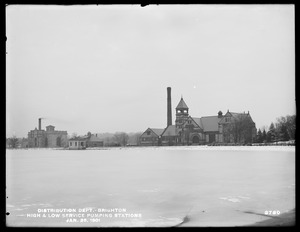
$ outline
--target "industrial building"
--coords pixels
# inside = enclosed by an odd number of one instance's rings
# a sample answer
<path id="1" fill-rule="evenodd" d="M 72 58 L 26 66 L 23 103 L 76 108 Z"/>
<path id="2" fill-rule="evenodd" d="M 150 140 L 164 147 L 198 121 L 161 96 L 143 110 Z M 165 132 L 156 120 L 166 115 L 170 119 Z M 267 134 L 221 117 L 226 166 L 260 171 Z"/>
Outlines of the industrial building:
<path id="1" fill-rule="evenodd" d="M 167 87 L 167 127 L 162 129 L 155 128 L 148 128 L 140 137 L 140 145 L 144 146 L 159 145 L 200 145 L 216 143 L 222 144 L 229 143 L 252 143 L 256 135 L 256 129 L 255 124 L 252 119 L 249 112 L 247 113 L 235 113 L 228 110 L 224 116 L 221 110 L 216 115 L 200 117 L 193 117 L 189 115 L 189 109 L 182 96 L 176 108 L 176 116 L 175 125 L 172 125 L 171 100 L 171 88 Z"/>
<path id="2" fill-rule="evenodd" d="M 55 130 L 55 127 L 51 125 L 47 126 L 46 125 L 46 130 L 43 130 L 41 124 L 42 118 L 38 118 L 38 130 L 36 127 L 35 129 L 28 132 L 28 147 L 31 148 L 47 148 L 66 147 L 68 144 L 68 137 L 67 131 L 59 131 Z"/>

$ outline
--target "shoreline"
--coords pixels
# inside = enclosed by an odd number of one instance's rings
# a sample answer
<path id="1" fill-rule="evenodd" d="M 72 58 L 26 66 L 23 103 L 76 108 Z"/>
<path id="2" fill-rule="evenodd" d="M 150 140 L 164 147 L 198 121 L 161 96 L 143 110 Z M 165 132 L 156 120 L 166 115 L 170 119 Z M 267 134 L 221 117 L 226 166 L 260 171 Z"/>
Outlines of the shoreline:
<path id="1" fill-rule="evenodd" d="M 253 224 L 250 224 L 242 226 L 243 227 L 269 227 L 288 226 L 295 226 L 296 224 L 295 209 L 293 209 L 288 212 L 282 214 L 276 217 L 272 218 L 257 222 Z"/>

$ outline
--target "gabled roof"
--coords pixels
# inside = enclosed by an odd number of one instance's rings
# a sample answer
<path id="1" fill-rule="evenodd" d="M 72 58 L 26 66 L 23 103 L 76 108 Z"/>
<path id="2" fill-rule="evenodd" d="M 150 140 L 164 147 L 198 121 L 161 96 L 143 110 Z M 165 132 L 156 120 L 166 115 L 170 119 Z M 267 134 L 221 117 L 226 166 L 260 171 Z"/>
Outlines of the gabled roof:
<path id="1" fill-rule="evenodd" d="M 70 138 L 69 141 L 87 141 L 88 138 L 85 136 L 79 136 L 81 137 Z"/>
<path id="2" fill-rule="evenodd" d="M 177 136 L 177 132 L 176 127 L 175 125 L 171 125 L 167 127 L 163 133 L 162 136 Z"/>
<path id="3" fill-rule="evenodd" d="M 236 118 L 241 116 L 245 114 L 243 113 L 229 112 L 227 113 L 231 114 L 232 117 Z"/>
<path id="4" fill-rule="evenodd" d="M 201 118 L 191 117 L 194 121 L 197 125 L 198 124 L 199 127 L 203 129 L 203 126 L 201 122 Z"/>
<path id="5" fill-rule="evenodd" d="M 222 117 L 225 118 L 225 116 L 231 116 L 235 119 L 241 119 L 249 117 L 252 122 L 253 122 L 253 121 L 248 111 L 248 113 L 241 113 L 231 112 L 227 111 L 227 113 Z M 222 123 L 224 122 L 224 118 L 221 122 Z"/>
<path id="6" fill-rule="evenodd" d="M 181 98 L 181 99 L 176 108 L 177 109 L 188 109 L 188 107 L 184 101 L 182 97 Z"/>
<path id="7" fill-rule="evenodd" d="M 203 127 L 204 132 L 216 131 L 220 130 L 218 128 L 218 124 L 221 119 L 217 116 L 207 116 L 205 117 L 201 117 L 201 123 Z"/>
<path id="8" fill-rule="evenodd" d="M 158 136 L 159 136 L 163 133 L 165 129 L 149 128 L 150 129 Z"/>
<path id="9" fill-rule="evenodd" d="M 244 112 L 245 113 L 240 113 L 230 112 L 230 114 L 234 117 L 244 117 L 242 116 L 246 117 L 251 116 L 249 114 Z"/>
<path id="10" fill-rule="evenodd" d="M 100 138 L 94 135 L 91 135 L 90 139 L 89 137 L 89 141 L 94 142 L 100 142 L 104 141 Z"/>

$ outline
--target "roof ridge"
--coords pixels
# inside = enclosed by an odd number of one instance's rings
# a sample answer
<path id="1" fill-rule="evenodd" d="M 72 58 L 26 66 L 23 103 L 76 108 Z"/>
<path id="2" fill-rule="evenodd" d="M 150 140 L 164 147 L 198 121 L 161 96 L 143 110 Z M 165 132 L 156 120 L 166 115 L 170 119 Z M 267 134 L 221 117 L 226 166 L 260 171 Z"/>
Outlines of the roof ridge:
<path id="1" fill-rule="evenodd" d="M 230 110 L 230 113 L 241 114 L 248 114 L 245 112 L 239 112 L 241 113 L 235 112 L 231 112 Z"/>
<path id="2" fill-rule="evenodd" d="M 218 115 L 214 115 L 210 116 L 203 116 L 200 118 L 209 117 L 218 117 Z"/>

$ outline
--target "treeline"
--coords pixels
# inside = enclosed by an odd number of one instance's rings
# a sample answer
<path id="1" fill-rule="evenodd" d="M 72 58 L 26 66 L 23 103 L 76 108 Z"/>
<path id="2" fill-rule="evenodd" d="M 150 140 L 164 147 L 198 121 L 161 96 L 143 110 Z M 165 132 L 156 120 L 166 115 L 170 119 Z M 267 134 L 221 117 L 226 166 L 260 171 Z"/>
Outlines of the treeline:
<path id="1" fill-rule="evenodd" d="M 99 137 L 104 142 L 104 146 L 108 147 L 113 146 L 138 146 L 139 144 L 139 138 L 142 133 L 143 132 L 124 133 L 126 132 L 117 132 L 115 133 L 97 133 L 97 137 Z"/>
<path id="2" fill-rule="evenodd" d="M 267 132 L 264 128 L 262 132 L 261 129 L 258 130 L 256 140 L 257 143 L 271 143 L 280 141 L 284 141 L 295 140 L 296 120 L 296 115 L 286 115 L 288 116 L 284 117 L 277 118 L 275 123 L 272 122 L 269 127 Z"/>
<path id="3" fill-rule="evenodd" d="M 27 143 L 27 138 L 18 138 L 15 136 L 13 136 L 9 138 L 6 138 L 6 147 L 9 148 L 25 148 Z"/>
<path id="4" fill-rule="evenodd" d="M 115 133 L 97 133 L 97 137 L 99 137 L 103 142 L 105 147 L 122 146 L 138 146 L 139 144 L 139 138 L 142 133 L 143 132 L 135 132 L 129 133 L 121 132 L 117 132 Z M 18 138 L 15 136 L 13 136 L 9 138 L 6 138 L 6 148 L 27 148 L 28 146 L 28 139 L 26 138 Z M 78 137 L 77 133 L 73 133 L 71 136 L 68 136 L 68 139 Z M 90 133 L 89 131 L 88 134 Z"/>

